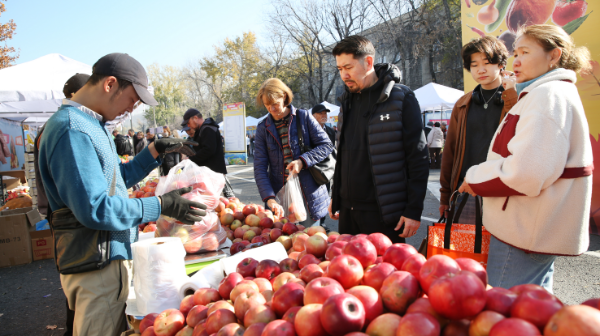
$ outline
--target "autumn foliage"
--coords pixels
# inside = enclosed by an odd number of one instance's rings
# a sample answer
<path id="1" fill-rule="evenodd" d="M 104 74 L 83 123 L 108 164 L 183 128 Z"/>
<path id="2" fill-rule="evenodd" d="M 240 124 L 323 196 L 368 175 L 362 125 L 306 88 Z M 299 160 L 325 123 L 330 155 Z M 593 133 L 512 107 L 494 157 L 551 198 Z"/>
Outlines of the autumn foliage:
<path id="1" fill-rule="evenodd" d="M 14 47 L 8 47 L 5 43 L 4 46 L 0 46 L 0 69 L 8 67 L 19 57 L 18 53 L 15 54 L 16 51 Z M 12 19 L 6 23 L 0 23 L 0 42 L 6 43 L 7 40 L 12 39 L 14 32 L 16 29 L 16 25 Z M 5 4 L 1 2 L 6 0 L 0 0 L 0 15 L 6 11 Z"/>

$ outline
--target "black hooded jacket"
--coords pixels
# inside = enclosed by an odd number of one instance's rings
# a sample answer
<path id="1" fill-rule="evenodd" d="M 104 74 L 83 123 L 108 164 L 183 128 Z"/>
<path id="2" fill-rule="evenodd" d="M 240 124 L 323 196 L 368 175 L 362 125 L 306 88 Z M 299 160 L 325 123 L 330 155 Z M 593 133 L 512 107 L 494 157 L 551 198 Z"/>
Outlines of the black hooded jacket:
<path id="1" fill-rule="evenodd" d="M 220 173 L 227 174 L 224 158 L 224 151 L 223 144 L 218 125 L 214 120 L 215 119 L 209 117 L 205 119 L 202 125 L 195 133 L 193 140 L 199 143 L 199 146 L 194 146 L 193 148 L 197 154 L 189 158 L 199 166 L 205 166 L 216 172 Z"/>
<path id="2" fill-rule="evenodd" d="M 332 209 L 334 213 L 342 206 L 362 210 L 374 210 L 380 212 L 381 220 L 388 226 L 396 225 L 402 216 L 420 221 L 428 180 L 428 151 L 424 135 L 420 108 L 413 92 L 406 86 L 399 84 L 401 77 L 400 70 L 393 64 L 376 64 L 375 69 L 378 79 L 375 84 L 359 93 L 350 93 L 347 88 L 345 93 L 337 99 L 341 102 L 338 125 L 339 138 L 337 162 L 335 170 L 332 197 Z"/>

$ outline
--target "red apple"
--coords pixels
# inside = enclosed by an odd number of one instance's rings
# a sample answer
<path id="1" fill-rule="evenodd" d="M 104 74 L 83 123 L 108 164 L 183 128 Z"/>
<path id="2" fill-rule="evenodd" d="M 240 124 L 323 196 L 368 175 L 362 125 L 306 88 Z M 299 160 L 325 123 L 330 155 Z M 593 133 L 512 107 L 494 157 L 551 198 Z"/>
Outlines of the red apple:
<path id="1" fill-rule="evenodd" d="M 395 336 L 398 325 L 401 319 L 401 316 L 391 313 L 387 313 L 381 315 L 377 317 L 367 326 L 366 331 L 367 335 L 388 336 Z"/>
<path id="2" fill-rule="evenodd" d="M 157 336 L 172 336 L 176 334 L 180 329 L 182 329 L 185 323 L 185 319 L 183 315 L 179 310 L 175 309 L 168 309 L 157 315 L 154 324 L 154 331 Z"/>
<path id="3" fill-rule="evenodd" d="M 260 227 L 265 228 L 273 228 L 273 220 L 270 218 L 267 217 L 265 218 L 260 219 L 259 224 Z"/>
<path id="4" fill-rule="evenodd" d="M 365 325 L 369 325 L 377 316 L 383 314 L 384 308 L 383 304 L 382 299 L 377 291 L 371 287 L 367 286 L 359 286 L 361 285 L 350 288 L 346 293 L 353 295 L 359 299 L 363 305 L 365 312 Z"/>
<path id="5" fill-rule="evenodd" d="M 533 284 L 519 284 L 521 285 L 516 285 L 510 288 L 509 290 L 517 294 L 518 295 L 522 294 L 523 292 L 535 290 L 545 290 L 544 288 L 539 285 Z"/>
<path id="6" fill-rule="evenodd" d="M 428 260 L 421 254 L 419 252 L 408 257 L 403 264 L 401 270 L 406 271 L 412 274 L 418 279 L 419 279 L 419 273 L 421 268 L 425 263 Z"/>
<path id="7" fill-rule="evenodd" d="M 421 287 L 425 293 L 428 293 L 429 288 L 434 281 L 444 276 L 451 274 L 455 274 L 460 271 L 460 267 L 455 260 L 447 256 L 443 255 L 434 255 L 426 261 L 426 263 L 421 267 L 418 278 L 420 283 Z"/>
<path id="8" fill-rule="evenodd" d="M 484 311 L 479 313 L 475 319 L 471 323 L 469 329 L 469 336 L 488 336 L 490 331 L 494 325 L 505 318 L 503 315 L 496 312 L 490 311 Z"/>
<path id="9" fill-rule="evenodd" d="M 282 320 L 276 320 L 267 324 L 263 330 L 261 336 L 296 336 L 294 325 L 286 321 Z"/>
<path id="10" fill-rule="evenodd" d="M 385 278 L 395 271 L 397 270 L 393 265 L 385 262 L 370 266 L 365 270 L 363 280 L 363 284 L 372 287 L 376 290 L 379 291 Z"/>
<path id="11" fill-rule="evenodd" d="M 156 318 L 159 314 L 157 313 L 150 313 L 145 316 L 140 323 L 139 327 L 140 333 L 143 333 L 148 327 L 153 326 Z"/>
<path id="12" fill-rule="evenodd" d="M 193 336 L 193 328 L 188 326 L 184 326 L 180 331 L 175 334 L 175 336 Z M 242 334 L 237 334 L 240 336 L 242 336 Z M 219 336 L 221 336 L 220 334 Z"/>
<path id="13" fill-rule="evenodd" d="M 282 233 L 281 229 L 277 228 L 273 228 L 270 232 L 269 234 L 272 241 L 276 241 L 282 234 Z"/>
<path id="14" fill-rule="evenodd" d="M 262 333 L 267 324 L 264 323 L 257 323 L 250 325 L 246 330 L 243 336 L 261 336 Z"/>
<path id="15" fill-rule="evenodd" d="M 242 294 L 244 292 L 249 290 L 253 290 L 259 293 L 259 289 L 257 285 L 254 281 L 250 280 L 243 280 L 237 284 L 236 285 L 233 289 L 230 294 L 230 299 L 233 303 L 234 302 L 238 295 Z"/>
<path id="16" fill-rule="evenodd" d="M 352 240 L 360 238 L 367 238 L 368 236 L 367 234 L 359 233 L 361 234 L 357 234 L 353 236 L 351 240 Z"/>
<path id="17" fill-rule="evenodd" d="M 283 223 L 279 221 L 275 221 L 274 224 L 274 228 L 281 229 L 283 228 L 284 223 Z"/>
<path id="18" fill-rule="evenodd" d="M 243 239 L 247 241 L 251 241 L 256 235 L 256 233 L 252 230 L 248 230 L 244 233 L 243 238 Z"/>
<path id="19" fill-rule="evenodd" d="M 253 204 L 250 204 L 243 207 L 243 214 L 244 216 L 248 216 L 251 214 L 256 214 L 257 212 L 257 206 Z"/>
<path id="20" fill-rule="evenodd" d="M 427 314 L 421 313 L 412 313 L 404 316 L 399 323 L 396 335 L 417 336 L 436 336 L 440 335 L 440 326 L 437 320 L 431 316 Z"/>
<path id="21" fill-rule="evenodd" d="M 554 296 L 545 290 L 533 290 L 531 291 L 526 291 L 521 293 L 513 304 L 510 313 L 511 317 L 520 318 L 532 323 L 542 331 L 552 316 L 553 315 L 562 308 L 563 304 Z"/>
<path id="22" fill-rule="evenodd" d="M 229 323 L 221 328 L 217 333 L 216 336 L 243 336 L 245 331 L 245 328 L 241 325 L 237 323 Z M 194 335 L 189 335 L 192 336 Z"/>
<path id="23" fill-rule="evenodd" d="M 565 336 L 569 335 L 592 336 L 596 336 L 600 334 L 600 311 L 591 307 L 582 305 L 575 305 L 573 306 L 566 306 L 560 309 L 557 313 L 553 315 L 549 322 L 544 329 L 544 336 Z"/>
<path id="24" fill-rule="evenodd" d="M 580 304 L 582 305 L 586 305 L 595 308 L 600 309 L 600 298 L 592 298 L 587 300 L 582 303 Z"/>
<path id="25" fill-rule="evenodd" d="M 328 240 L 327 238 L 328 243 L 333 243 L 337 241 L 337 239 L 340 235 L 339 233 L 335 232 L 330 232 L 328 235 Z"/>
<path id="26" fill-rule="evenodd" d="M 328 276 L 326 274 L 326 272 L 327 271 L 329 264 L 332 262 L 328 261 L 322 261 L 322 262 L 318 264 L 325 273 L 324 276 Z"/>
<path id="27" fill-rule="evenodd" d="M 244 222 L 246 217 L 243 213 L 242 211 L 234 211 L 234 212 L 233 216 L 235 220 L 238 220 Z"/>
<path id="28" fill-rule="evenodd" d="M 458 258 L 454 260 L 458 263 L 462 271 L 463 270 L 469 271 L 477 275 L 481 279 L 485 286 L 488 284 L 487 279 L 487 273 L 485 269 L 482 264 L 470 258 Z"/>
<path id="29" fill-rule="evenodd" d="M 343 293 L 331 296 L 323 303 L 321 317 L 321 322 L 324 329 L 331 335 L 344 335 L 348 333 L 361 330 L 365 324 L 365 310 L 360 300 L 351 294 Z"/>
<path id="30" fill-rule="evenodd" d="M 286 236 L 281 236 L 275 240 L 280 243 L 281 243 L 286 250 L 286 251 L 292 248 L 292 240 L 290 237 Z"/>
<path id="31" fill-rule="evenodd" d="M 391 264 L 395 266 L 399 270 L 401 269 L 403 264 L 407 258 L 414 254 L 417 254 L 418 252 L 414 247 L 408 244 L 399 243 L 389 246 L 383 255 L 383 261 Z"/>
<path id="32" fill-rule="evenodd" d="M 229 301 L 221 300 L 216 302 L 215 302 L 208 305 L 208 309 L 206 315 L 207 316 L 211 315 L 214 312 L 219 309 L 226 309 L 231 311 L 235 313 L 235 309 L 233 305 Z"/>
<path id="33" fill-rule="evenodd" d="M 311 254 L 319 258 L 324 257 L 325 253 L 328 248 L 327 240 L 320 235 L 314 235 L 310 237 L 305 241 L 305 248 L 308 254 Z"/>
<path id="34" fill-rule="evenodd" d="M 251 280 L 256 283 L 259 289 L 260 294 L 261 293 L 266 290 L 273 290 L 272 285 L 269 280 L 268 280 L 264 278 L 256 278 Z"/>
<path id="35" fill-rule="evenodd" d="M 305 250 L 305 243 L 308 239 L 309 237 L 310 236 L 304 233 L 301 233 L 296 235 L 292 238 L 293 243 L 293 247 L 295 251 L 301 252 Z"/>
<path id="36" fill-rule="evenodd" d="M 325 254 L 325 258 L 330 261 L 337 256 L 340 255 L 344 254 L 343 250 L 345 246 L 348 242 L 344 241 L 337 241 L 328 246 L 328 247 Z"/>
<path id="37" fill-rule="evenodd" d="M 448 323 L 448 319 L 445 318 L 436 312 L 431 305 L 429 298 L 425 297 L 421 297 L 411 304 L 406 311 L 406 314 L 415 313 L 423 313 L 428 314 L 432 316 L 439 322 L 440 326 L 444 326 Z"/>
<path id="38" fill-rule="evenodd" d="M 273 296 L 272 301 L 271 307 L 280 318 L 284 313 L 290 308 L 294 306 L 303 306 L 304 288 L 301 284 L 290 282 L 284 285 L 275 292 Z"/>
<path id="39" fill-rule="evenodd" d="M 511 308 L 518 296 L 517 294 L 509 290 L 499 287 L 487 289 L 486 299 L 486 303 L 485 310 L 494 311 L 499 313 L 509 318 Z"/>
<path id="40" fill-rule="evenodd" d="M 321 277 L 313 280 L 308 283 L 305 289 L 304 296 L 304 303 L 305 305 L 314 303 L 319 304 L 323 304 L 326 300 L 328 298 L 334 295 L 344 293 L 344 289 L 341 284 L 337 281 L 331 278 L 325 277 Z"/>
<path id="41" fill-rule="evenodd" d="M 234 239 L 234 241 L 231 247 L 230 246 L 230 251 L 231 255 L 234 255 L 242 251 L 245 247 L 245 246 L 241 241 L 237 242 Z M 235 239 L 238 240 L 239 238 Z"/>
<path id="42" fill-rule="evenodd" d="M 262 233 L 262 229 L 259 227 L 251 227 L 250 230 L 251 230 L 256 234 L 254 235 L 260 236 Z"/>
<path id="43" fill-rule="evenodd" d="M 284 285 L 289 282 L 293 279 L 296 279 L 296 276 L 293 274 L 288 272 L 284 272 L 275 277 L 272 281 L 273 291 L 275 292 Z"/>
<path id="44" fill-rule="evenodd" d="M 237 272 L 232 272 L 224 278 L 223 279 L 220 283 L 218 289 L 218 291 L 221 297 L 226 300 L 229 300 L 231 291 L 232 291 L 235 286 L 236 285 L 243 280 L 243 275 Z"/>
<path id="45" fill-rule="evenodd" d="M 251 307 L 258 305 L 264 305 L 266 302 L 265 298 L 257 291 L 250 290 L 238 295 L 234 303 L 234 309 L 236 317 L 242 322 L 246 313 Z"/>
<path id="46" fill-rule="evenodd" d="M 296 331 L 298 336 L 326 336 L 328 335 L 321 323 L 321 315 L 323 304 L 308 304 L 303 307 L 298 311 L 294 322 Z"/>
<path id="47" fill-rule="evenodd" d="M 390 311 L 399 314 L 404 314 L 409 305 L 410 305 L 421 295 L 418 280 L 411 274 L 404 271 L 395 271 L 388 276 L 383 282 L 379 292 L 382 298 L 384 306 Z"/>
<path id="48" fill-rule="evenodd" d="M 257 266 L 255 271 L 256 277 L 266 278 L 266 279 L 270 280 L 274 278 L 281 273 L 281 269 L 278 263 L 272 260 L 265 259 L 259 262 Z"/>
<path id="49" fill-rule="evenodd" d="M 258 323 L 269 323 L 277 318 L 274 311 L 269 307 L 265 305 L 254 305 L 248 309 L 243 319 L 245 328 L 253 324 Z"/>
<path id="50" fill-rule="evenodd" d="M 355 257 L 348 255 L 341 255 L 336 257 L 332 260 L 327 272 L 328 276 L 336 280 L 346 289 L 351 288 L 359 284 L 363 277 L 364 273 L 362 265 Z"/>
<path id="51" fill-rule="evenodd" d="M 383 256 L 386 250 L 391 246 L 392 246 L 392 241 L 385 235 L 381 233 L 372 233 L 367 236 L 367 238 L 375 247 L 377 251 L 377 255 L 379 256 Z"/>
<path id="52" fill-rule="evenodd" d="M 265 245 L 269 243 L 270 243 L 269 238 L 268 238 L 264 236 L 255 236 L 251 241 L 252 244 L 257 243 L 263 243 L 261 244 Z"/>
<path id="53" fill-rule="evenodd" d="M 295 319 L 299 310 L 303 307 L 301 306 L 296 306 L 289 308 L 284 315 L 283 314 L 282 320 L 284 320 L 293 324 L 295 323 Z"/>
<path id="54" fill-rule="evenodd" d="M 319 259 L 311 254 L 306 254 L 299 259 L 298 264 L 299 269 L 303 269 L 305 267 L 310 264 L 317 264 L 317 265 L 322 261 Z"/>
<path id="55" fill-rule="evenodd" d="M 283 272 L 290 272 L 290 273 L 298 269 L 298 265 L 297 261 L 291 258 L 285 258 L 287 259 L 283 259 L 279 264 L 282 271 Z"/>
<path id="56" fill-rule="evenodd" d="M 260 222 L 260 220 L 257 215 L 251 214 L 245 218 L 244 223 L 252 227 L 258 227 Z"/>
<path id="57" fill-rule="evenodd" d="M 194 327 L 199 324 L 202 320 L 206 319 L 208 311 L 208 307 L 201 305 L 195 305 L 190 311 L 187 316 L 186 321 L 187 325 Z"/>
<path id="58" fill-rule="evenodd" d="M 248 229 L 241 227 L 240 227 L 234 230 L 234 237 L 237 238 L 243 239 L 243 238 L 245 234 L 248 230 Z"/>
<path id="59" fill-rule="evenodd" d="M 298 229 L 296 225 L 292 223 L 285 223 L 282 228 L 283 233 L 287 235 L 290 235 L 298 231 Z"/>
<path id="60" fill-rule="evenodd" d="M 267 305 L 270 305 L 274 291 L 272 290 L 264 290 L 266 291 L 262 291 L 261 293 L 267 302 Z"/>
<path id="61" fill-rule="evenodd" d="M 365 237 L 361 237 L 357 238 L 356 237 L 345 245 L 343 250 L 344 254 L 353 256 L 360 261 L 363 268 L 367 267 L 374 263 L 377 258 L 377 251 L 374 245 Z"/>
<path id="62" fill-rule="evenodd" d="M 234 231 L 238 228 L 242 227 L 243 225 L 243 224 L 239 219 L 238 221 L 237 219 L 233 221 L 230 226 L 230 229 Z"/>
<path id="63" fill-rule="evenodd" d="M 179 311 L 186 317 L 190 310 L 195 306 L 194 301 L 194 296 L 192 295 L 186 295 L 182 301 L 181 300 Z"/>
<path id="64" fill-rule="evenodd" d="M 305 267 L 301 269 L 300 278 L 301 279 L 306 283 L 308 283 L 314 279 L 324 276 L 324 272 L 318 264 L 310 264 L 305 266 Z"/>
<path id="65" fill-rule="evenodd" d="M 353 236 L 349 234 L 341 234 L 336 241 L 343 241 L 348 242 L 355 236 Z"/>
<path id="66" fill-rule="evenodd" d="M 505 318 L 494 325 L 494 326 L 490 331 L 489 336 L 539 336 L 540 332 L 536 326 L 527 321 L 517 318 Z M 573 333 L 568 335 L 574 335 Z"/>
<path id="67" fill-rule="evenodd" d="M 469 336 L 469 331 L 470 321 L 468 320 L 451 320 L 444 328 L 442 333 L 441 336 Z"/>
<path id="68" fill-rule="evenodd" d="M 234 313 L 227 309 L 219 309 L 214 312 L 207 317 L 205 324 L 206 331 L 209 335 L 218 332 L 221 328 L 230 323 L 237 323 L 236 317 Z"/>
<path id="69" fill-rule="evenodd" d="M 244 259 L 239 263 L 238 264 L 236 268 L 236 272 L 240 274 L 243 277 L 254 276 L 256 271 L 256 269 L 259 263 L 258 261 L 252 258 L 249 257 Z"/>
<path id="70" fill-rule="evenodd" d="M 221 297 L 219 293 L 216 289 L 208 288 L 199 288 L 194 294 L 194 304 L 197 305 L 206 305 L 211 302 L 215 302 L 221 300 Z"/>
<path id="71" fill-rule="evenodd" d="M 228 226 L 232 224 L 235 219 L 235 217 L 231 214 L 227 213 L 223 213 L 220 217 L 220 221 L 222 225 Z"/>
<path id="72" fill-rule="evenodd" d="M 453 319 L 464 319 L 473 317 L 484 309 L 486 302 L 486 294 L 485 287 L 478 277 L 474 274 L 468 271 L 460 271 L 456 274 L 451 274 L 439 279 L 432 284 L 428 293 L 429 299 L 434 309 L 443 316 Z"/>

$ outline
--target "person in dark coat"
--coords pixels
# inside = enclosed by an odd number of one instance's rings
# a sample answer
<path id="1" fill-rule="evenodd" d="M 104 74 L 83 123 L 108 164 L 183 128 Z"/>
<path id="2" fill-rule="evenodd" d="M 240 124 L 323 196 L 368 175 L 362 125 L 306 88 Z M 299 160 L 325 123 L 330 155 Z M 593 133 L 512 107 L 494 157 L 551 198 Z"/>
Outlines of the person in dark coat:
<path id="1" fill-rule="evenodd" d="M 139 131 L 136 135 L 137 143 L 135 149 L 135 155 L 138 155 L 146 146 L 147 148 L 148 143 L 145 137 L 144 136 L 143 132 Z"/>
<path id="2" fill-rule="evenodd" d="M 338 99 L 341 103 L 338 125 L 339 140 L 331 203 L 329 212 L 332 219 L 339 219 L 339 232 L 351 234 L 380 232 L 386 235 L 395 243 L 403 243 L 407 237 L 413 236 L 419 228 L 428 179 L 428 151 L 423 131 L 422 118 L 419 104 L 413 92 L 401 83 L 401 71 L 393 64 L 374 64 L 375 49 L 368 39 L 355 35 L 343 39 L 332 49 L 341 78 L 346 85 L 345 93 Z"/>
<path id="3" fill-rule="evenodd" d="M 336 134 L 335 130 L 326 124 L 327 122 L 328 115 L 327 115 L 330 111 L 325 105 L 321 104 L 317 104 L 312 108 L 311 112 L 313 116 L 325 131 L 330 139 L 335 148 L 336 140 Z"/>
<path id="4" fill-rule="evenodd" d="M 306 228 L 326 216 L 329 198 L 325 185 L 318 185 L 307 169 L 324 160 L 333 150 L 333 145 L 324 130 L 314 118 L 305 110 L 295 108 L 291 103 L 293 99 L 292 91 L 280 79 L 272 78 L 264 82 L 259 90 L 256 101 L 258 106 L 265 106 L 270 114 L 258 124 L 255 137 L 254 166 L 254 176 L 261 198 L 276 216 L 284 215 L 284 209 L 274 198 L 286 182 L 290 174 L 298 174 L 308 218 L 302 223 Z M 299 122 L 305 144 L 313 149 L 303 154 L 299 145 L 298 128 Z"/>
<path id="5" fill-rule="evenodd" d="M 208 118 L 204 119 L 201 113 L 197 109 L 191 108 L 185 112 L 181 125 L 190 127 L 194 132 L 193 140 L 200 144 L 194 147 L 196 154 L 189 159 L 199 166 L 204 166 L 209 168 L 215 172 L 224 174 L 226 183 L 222 193 L 226 197 L 235 197 L 234 193 L 230 183 L 227 178 L 227 171 L 225 163 L 224 150 L 223 141 L 219 131 L 219 125 L 215 122 L 213 118 Z"/>

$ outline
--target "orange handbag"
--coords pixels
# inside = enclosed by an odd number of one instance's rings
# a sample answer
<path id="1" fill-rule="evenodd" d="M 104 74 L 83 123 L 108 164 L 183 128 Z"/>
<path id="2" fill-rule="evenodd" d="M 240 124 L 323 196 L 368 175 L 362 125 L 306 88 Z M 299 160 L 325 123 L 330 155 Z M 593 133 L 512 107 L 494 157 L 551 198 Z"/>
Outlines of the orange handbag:
<path id="1" fill-rule="evenodd" d="M 476 224 L 460 224 L 459 219 L 462 211 L 470 195 L 463 198 L 457 209 L 456 202 L 451 199 L 451 206 L 447 221 L 443 216 L 440 220 L 440 222 L 428 227 L 427 250 L 427 258 L 439 254 L 446 255 L 454 259 L 459 258 L 470 258 L 477 261 L 486 267 L 488 257 L 491 234 L 483 227 L 481 205 L 478 199 L 476 202 Z"/>

